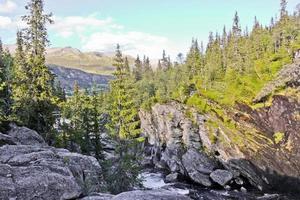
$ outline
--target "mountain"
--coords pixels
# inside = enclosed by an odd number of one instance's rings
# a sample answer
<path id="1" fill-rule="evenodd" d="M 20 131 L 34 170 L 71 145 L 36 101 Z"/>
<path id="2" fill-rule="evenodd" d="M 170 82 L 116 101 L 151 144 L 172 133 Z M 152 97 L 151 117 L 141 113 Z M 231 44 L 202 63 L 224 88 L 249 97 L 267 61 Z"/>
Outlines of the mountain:
<path id="1" fill-rule="evenodd" d="M 68 68 L 60 66 L 52 65 L 48 65 L 49 68 L 53 74 L 55 74 L 56 78 L 60 81 L 62 87 L 69 93 L 72 91 L 75 82 L 77 82 L 80 88 L 85 89 L 89 89 L 93 87 L 94 85 L 99 89 L 106 89 L 108 85 L 109 81 L 113 79 L 113 76 L 109 75 L 104 75 L 89 73 L 85 72 L 81 70 Z"/>
<path id="2" fill-rule="evenodd" d="M 46 56 L 46 65 L 54 65 L 74 69 L 81 70 L 88 73 L 107 75 L 112 75 L 113 71 L 114 71 L 113 62 L 114 53 L 89 52 L 83 52 L 78 49 L 70 47 L 66 47 L 62 48 L 48 48 Z M 9 50 L 13 55 L 17 45 L 4 45 L 4 48 Z M 127 55 L 130 65 L 133 65 L 135 59 Z"/>

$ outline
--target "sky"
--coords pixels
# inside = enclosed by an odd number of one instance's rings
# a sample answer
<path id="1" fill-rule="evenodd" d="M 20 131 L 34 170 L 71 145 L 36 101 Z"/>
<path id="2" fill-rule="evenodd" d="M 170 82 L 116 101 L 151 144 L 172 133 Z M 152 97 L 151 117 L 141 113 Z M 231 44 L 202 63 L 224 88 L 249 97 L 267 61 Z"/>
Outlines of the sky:
<path id="1" fill-rule="evenodd" d="M 120 44 L 124 53 L 132 56 L 141 55 L 146 55 L 153 59 L 160 58 L 164 49 L 174 59 L 178 53 L 187 53 L 191 43 L 192 38 L 196 38 L 200 41 L 206 42 L 210 31 L 217 32 L 222 32 L 224 24 L 229 29 L 232 25 L 232 21 L 235 11 L 239 13 L 242 27 L 252 27 L 255 15 L 261 23 L 265 25 L 269 24 L 271 17 L 275 18 L 279 11 L 280 0 L 170 0 L 45 0 L 45 11 L 53 13 L 54 24 L 48 26 L 51 47 L 65 47 L 70 46 L 85 51 L 89 51 L 110 52 L 114 51 L 116 44 Z M 25 7 L 27 0 L 0 0 L 0 36 L 5 44 L 14 44 L 16 31 L 20 29 L 24 28 L 25 24 L 20 19 L 22 15 L 26 14 Z M 300 0 L 288 0 L 288 11 L 292 12 Z"/>

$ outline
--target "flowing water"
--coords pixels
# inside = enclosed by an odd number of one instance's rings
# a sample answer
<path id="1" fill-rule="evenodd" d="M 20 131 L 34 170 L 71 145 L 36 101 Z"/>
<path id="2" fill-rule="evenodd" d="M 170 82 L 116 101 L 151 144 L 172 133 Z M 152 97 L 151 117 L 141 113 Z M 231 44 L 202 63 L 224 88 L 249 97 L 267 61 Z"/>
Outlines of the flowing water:
<path id="1" fill-rule="evenodd" d="M 245 193 L 237 191 L 215 190 L 200 187 L 189 184 L 183 183 L 166 183 L 164 180 L 164 174 L 160 172 L 145 171 L 140 174 L 140 178 L 142 179 L 142 184 L 144 188 L 149 189 L 163 189 L 178 193 L 178 194 L 187 195 L 196 200 L 200 199 L 207 200 L 249 200 L 253 199 L 254 200 L 261 199 L 265 200 L 282 199 L 287 200 L 290 198 L 283 198 L 276 194 L 265 194 Z"/>
<path id="2" fill-rule="evenodd" d="M 158 172 L 142 172 L 140 176 L 142 179 L 142 184 L 145 188 L 150 189 L 166 189 L 180 194 L 187 195 L 190 193 L 189 189 L 186 188 L 186 189 L 177 188 L 175 184 L 169 183 L 165 183 L 163 174 Z"/>

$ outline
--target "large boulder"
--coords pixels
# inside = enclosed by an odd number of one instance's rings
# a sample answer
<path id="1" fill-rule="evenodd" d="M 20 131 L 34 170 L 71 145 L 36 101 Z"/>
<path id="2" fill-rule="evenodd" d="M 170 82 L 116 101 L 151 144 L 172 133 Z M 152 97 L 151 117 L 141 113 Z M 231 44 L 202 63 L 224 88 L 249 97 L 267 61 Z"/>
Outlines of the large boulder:
<path id="1" fill-rule="evenodd" d="M 46 145 L 44 141 L 36 132 L 24 127 L 18 127 L 14 126 L 7 134 L 0 134 L 0 138 L 3 146 L 0 146 L 0 199 L 20 199 L 24 200 L 39 199 L 55 200 L 62 199 L 75 199 L 93 192 L 99 192 L 103 185 L 103 181 L 101 173 L 101 168 L 96 159 L 92 157 L 70 152 L 64 149 L 59 149 L 52 147 Z"/>
<path id="2" fill-rule="evenodd" d="M 183 155 L 182 160 L 182 162 L 190 178 L 195 182 L 205 186 L 211 186 L 212 182 L 210 181 L 209 174 L 213 172 L 213 170 L 217 168 L 217 163 L 206 155 L 206 154 L 195 149 L 190 149 Z"/>
<path id="3" fill-rule="evenodd" d="M 3 135 L 0 131 L 0 146 L 7 145 L 5 144 L 15 145 L 16 143 L 11 136 L 4 134 Z"/>
<path id="4" fill-rule="evenodd" d="M 10 129 L 7 134 L 7 135 L 11 137 L 13 141 L 17 144 L 26 145 L 46 145 L 45 141 L 44 140 L 36 131 L 29 129 L 25 127 L 19 127 L 14 124 L 10 124 Z"/>
<path id="5" fill-rule="evenodd" d="M 211 179 L 215 182 L 222 186 L 224 186 L 230 181 L 233 179 L 233 175 L 230 171 L 226 170 L 216 170 L 210 174 Z"/>

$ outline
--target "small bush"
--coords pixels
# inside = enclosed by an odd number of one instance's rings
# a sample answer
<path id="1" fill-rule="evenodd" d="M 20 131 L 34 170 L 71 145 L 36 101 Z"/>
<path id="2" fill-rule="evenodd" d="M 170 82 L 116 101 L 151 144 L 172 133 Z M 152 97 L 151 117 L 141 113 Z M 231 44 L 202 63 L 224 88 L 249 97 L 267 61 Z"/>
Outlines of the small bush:
<path id="1" fill-rule="evenodd" d="M 273 136 L 275 143 L 278 144 L 283 141 L 285 134 L 281 132 L 276 132 Z"/>

